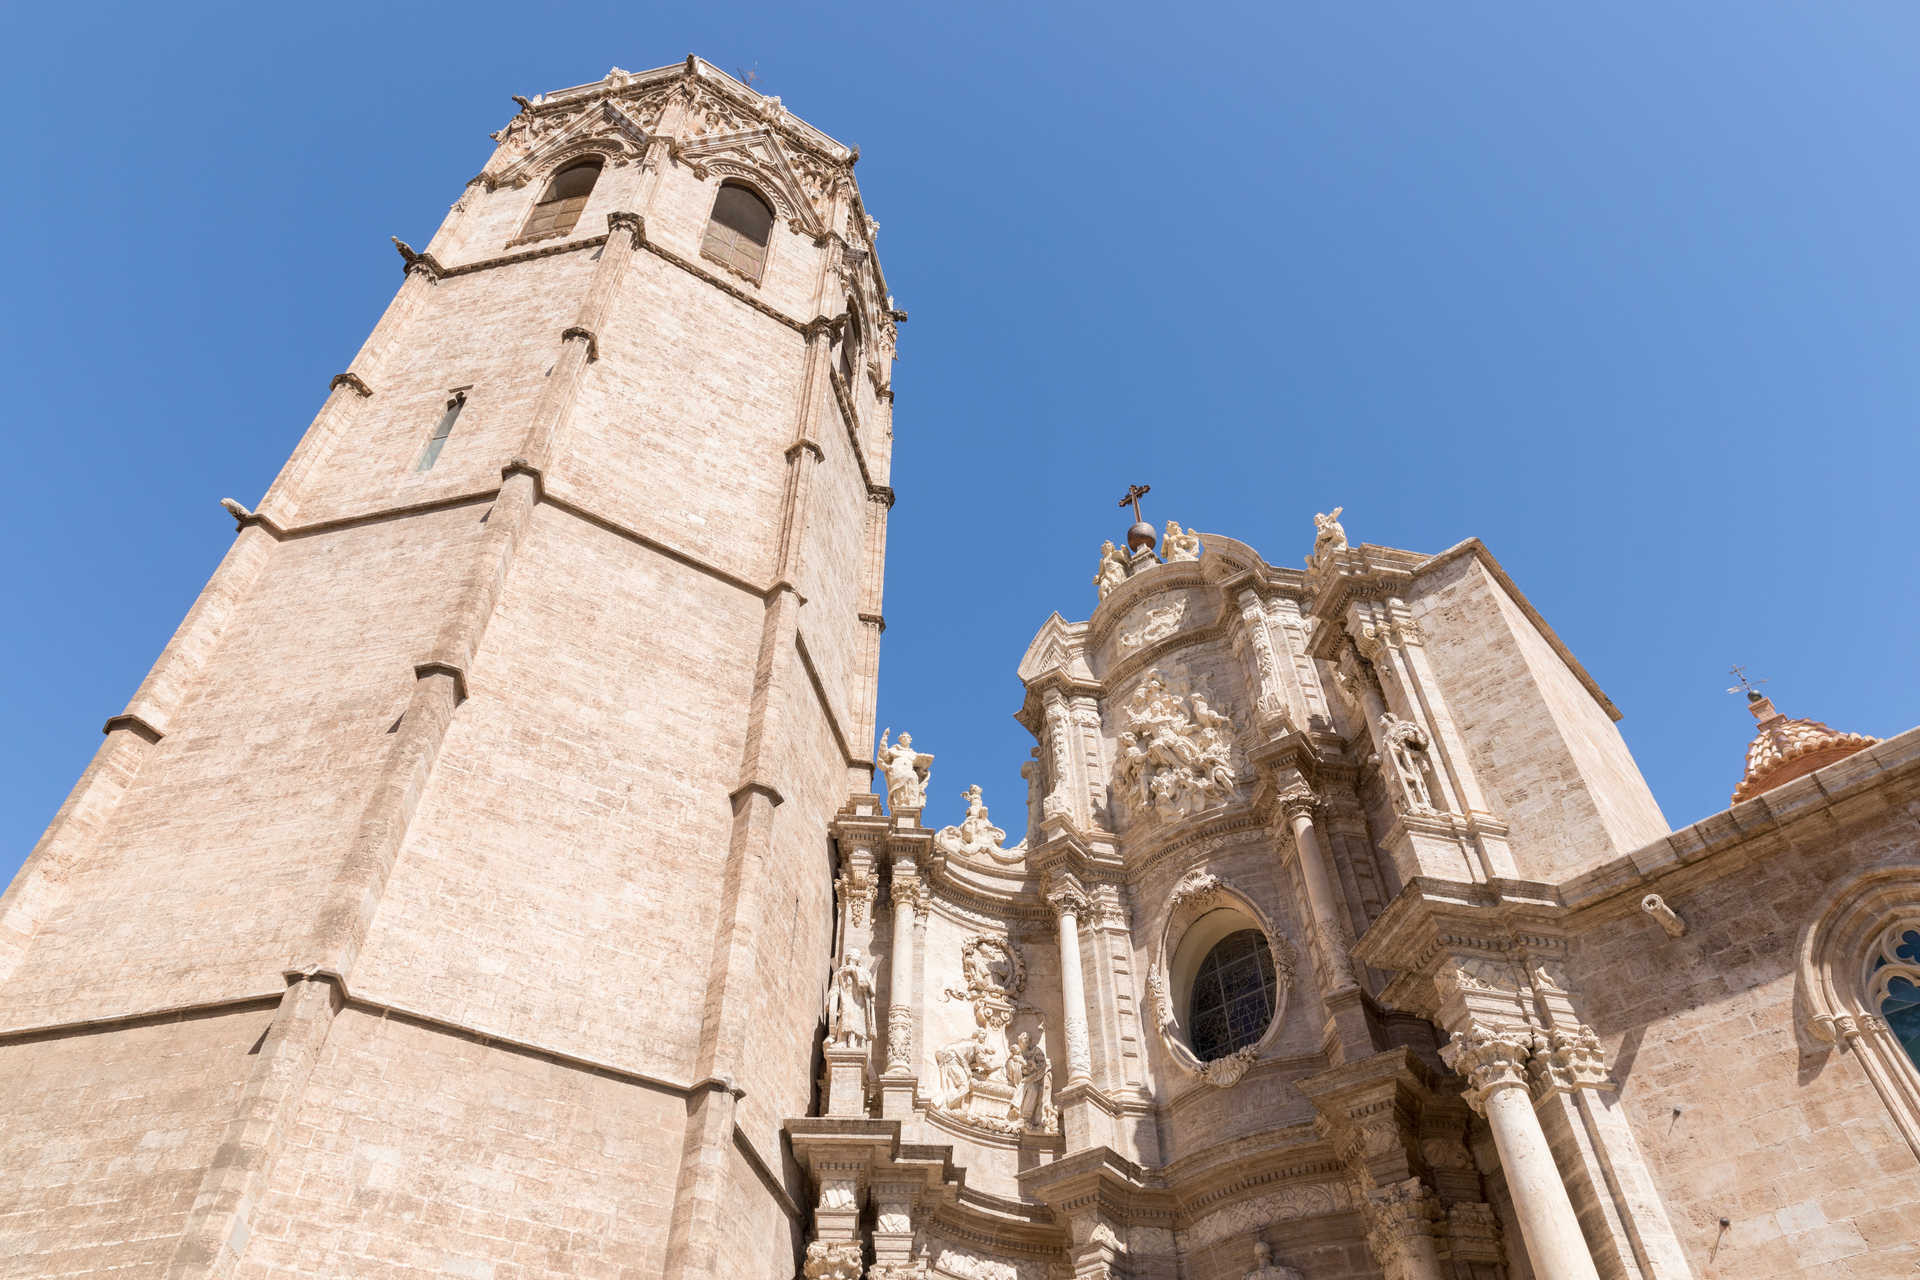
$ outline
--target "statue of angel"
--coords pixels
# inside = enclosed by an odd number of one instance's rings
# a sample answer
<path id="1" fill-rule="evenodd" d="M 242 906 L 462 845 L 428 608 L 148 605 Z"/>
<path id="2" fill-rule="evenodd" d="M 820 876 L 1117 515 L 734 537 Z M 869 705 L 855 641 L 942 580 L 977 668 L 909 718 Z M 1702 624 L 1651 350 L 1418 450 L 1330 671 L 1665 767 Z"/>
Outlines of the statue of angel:
<path id="1" fill-rule="evenodd" d="M 1126 581 L 1128 574 L 1127 560 L 1111 539 L 1103 541 L 1099 568 L 1093 581 L 1100 600 L 1104 600 L 1113 590 Z"/>
<path id="2" fill-rule="evenodd" d="M 885 776 L 889 809 L 896 814 L 903 810 L 919 810 L 923 808 L 930 783 L 930 767 L 934 758 L 931 754 L 919 753 L 913 749 L 911 734 L 903 732 L 890 747 L 888 741 L 889 730 L 882 731 L 875 762 Z"/>
<path id="3" fill-rule="evenodd" d="M 872 1041 L 874 1030 L 875 985 L 873 960 L 863 963 L 861 950 L 851 947 L 834 973 L 830 983 L 827 1002 L 828 1040 L 831 1045 L 863 1049 Z"/>
<path id="4" fill-rule="evenodd" d="M 1166 525 L 1162 545 L 1164 559 L 1167 563 L 1198 560 L 1202 547 L 1199 537 L 1190 530 L 1183 530 L 1177 521 L 1169 520 Z"/>
<path id="5" fill-rule="evenodd" d="M 1316 535 L 1313 553 L 1316 557 L 1327 551 L 1344 550 L 1349 546 L 1344 528 L 1339 521 L 1344 506 L 1337 506 L 1329 513 L 1316 513 L 1314 517 L 1316 528 Z"/>

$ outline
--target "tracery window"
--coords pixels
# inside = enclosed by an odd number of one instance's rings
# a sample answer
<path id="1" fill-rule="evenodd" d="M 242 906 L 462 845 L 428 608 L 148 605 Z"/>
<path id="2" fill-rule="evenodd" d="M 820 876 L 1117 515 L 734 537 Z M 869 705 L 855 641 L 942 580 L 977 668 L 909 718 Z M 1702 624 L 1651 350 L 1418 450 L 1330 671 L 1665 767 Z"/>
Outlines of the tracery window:
<path id="1" fill-rule="evenodd" d="M 1881 938 L 1869 967 L 1869 992 L 1894 1037 L 1911 1060 L 1920 1067 L 1920 922 L 1903 922 L 1887 930 Z"/>
<path id="2" fill-rule="evenodd" d="M 742 184 L 729 182 L 722 185 L 716 198 L 702 244 L 702 254 L 757 282 L 764 268 L 775 212 L 758 194 Z"/>
<path id="3" fill-rule="evenodd" d="M 1194 980 L 1187 1028 L 1193 1052 L 1202 1062 L 1220 1058 L 1261 1040 L 1272 1018 L 1275 1006 L 1275 968 L 1266 938 L 1258 929 L 1242 929 L 1219 941 L 1202 961 Z"/>
<path id="4" fill-rule="evenodd" d="M 530 215 L 520 238 L 526 240 L 566 235 L 575 227 L 602 170 L 603 162 L 600 157 L 589 157 L 569 165 L 554 174 Z"/>

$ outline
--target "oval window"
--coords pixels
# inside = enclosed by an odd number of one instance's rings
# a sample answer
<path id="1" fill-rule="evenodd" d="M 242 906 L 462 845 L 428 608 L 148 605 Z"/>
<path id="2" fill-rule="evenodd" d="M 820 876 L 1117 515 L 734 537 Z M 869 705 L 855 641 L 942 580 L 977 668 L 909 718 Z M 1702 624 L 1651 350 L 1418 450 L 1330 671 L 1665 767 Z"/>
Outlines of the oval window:
<path id="1" fill-rule="evenodd" d="M 1256 929 L 1243 929 L 1227 935 L 1208 952 L 1197 970 L 1190 999 L 1187 1027 L 1192 1052 L 1203 1062 L 1218 1059 L 1261 1040 L 1274 1014 L 1276 977 L 1270 950 L 1262 933 Z"/>

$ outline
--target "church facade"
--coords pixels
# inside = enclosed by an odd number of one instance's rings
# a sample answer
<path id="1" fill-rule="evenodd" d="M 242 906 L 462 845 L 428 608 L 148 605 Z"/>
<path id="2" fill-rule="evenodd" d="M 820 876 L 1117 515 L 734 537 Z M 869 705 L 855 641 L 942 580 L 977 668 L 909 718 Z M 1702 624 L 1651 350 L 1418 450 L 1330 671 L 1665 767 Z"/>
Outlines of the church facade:
<path id="1" fill-rule="evenodd" d="M 1016 843 L 969 780 L 941 778 L 934 734 L 874 737 L 898 326 L 850 150 L 700 59 L 528 99 L 428 245 L 400 247 L 404 284 L 258 506 L 227 500 L 237 539 L 0 903 L 0 1276 L 576 1276 L 841 1280 L 1562 1280 L 1913 1275 L 1920 1250 L 1920 729 L 1882 742 L 1781 715 L 1755 694 L 1756 735 L 1729 810 L 1670 831 L 1615 727 L 1615 707 L 1477 540 L 1429 555 L 1350 541 L 1339 509 L 1320 516 L 1299 569 L 1225 536 L 1139 522 L 1101 550 L 1083 621 L 1047 618 L 1018 666 L 1033 749 Z"/>

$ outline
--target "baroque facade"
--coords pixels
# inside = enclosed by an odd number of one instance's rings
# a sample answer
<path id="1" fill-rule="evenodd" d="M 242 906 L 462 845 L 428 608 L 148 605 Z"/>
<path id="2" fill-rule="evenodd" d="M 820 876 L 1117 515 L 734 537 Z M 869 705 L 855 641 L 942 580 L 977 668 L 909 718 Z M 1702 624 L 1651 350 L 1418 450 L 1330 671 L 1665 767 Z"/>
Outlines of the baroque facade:
<path id="1" fill-rule="evenodd" d="M 1304 568 L 1278 566 L 1231 537 L 1139 522 L 1100 550 L 1086 621 L 1048 617 L 1017 667 L 1034 748 L 1018 799 L 934 779 L 937 741 L 873 734 L 898 324 L 847 149 L 699 59 L 528 99 L 427 247 L 400 246 L 405 283 L 257 508 L 229 500 L 237 540 L 0 905 L 0 1275 L 805 1277 L 809 1280 L 1649 1280 L 1699 1276 L 1910 1276 L 1920 1255 L 1920 730 L 1881 742 L 1781 715 L 1755 694 L 1756 736 L 1728 811 L 1670 832 L 1617 731 L 1615 708 L 1477 540 L 1431 555 L 1349 542 L 1339 508 L 1319 517 Z"/>

